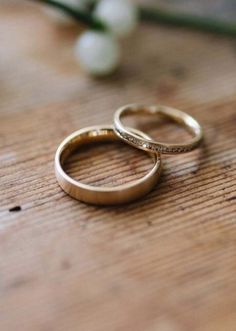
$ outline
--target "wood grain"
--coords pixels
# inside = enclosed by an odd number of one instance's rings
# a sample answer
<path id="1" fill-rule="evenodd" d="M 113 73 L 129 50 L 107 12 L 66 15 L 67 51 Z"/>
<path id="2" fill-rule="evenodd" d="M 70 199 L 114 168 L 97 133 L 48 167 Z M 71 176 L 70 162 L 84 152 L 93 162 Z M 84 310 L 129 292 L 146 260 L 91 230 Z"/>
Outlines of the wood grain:
<path id="1" fill-rule="evenodd" d="M 63 29 L 55 25 L 40 11 L 40 7 L 14 1 L 2 1 L 0 13 L 0 36 L 1 40 L 0 61 L 0 172 L 1 179 L 0 204 L 0 331 L 23 331 L 119 331 L 123 330 L 148 331 L 234 331 L 236 327 L 236 113 L 236 55 L 235 40 L 204 34 L 156 26 L 141 25 L 137 34 L 123 44 L 124 54 L 121 69 L 112 77 L 100 80 L 92 79 L 81 72 L 73 57 L 72 46 L 79 31 L 76 27 Z M 113 112 L 117 107 L 130 102 L 159 102 L 185 110 L 200 121 L 205 131 L 205 144 L 197 151 L 181 156 L 163 158 L 164 172 L 161 181 L 154 191 L 141 200 L 125 206 L 104 208 L 89 206 L 71 199 L 60 190 L 54 177 L 53 160 L 56 147 L 66 135 L 81 127 L 111 122 Z M 112 185 L 136 178 L 146 171 L 149 164 L 143 154 L 126 146 L 102 145 L 95 149 L 84 150 L 69 161 L 69 171 L 91 183 Z M 155 130 L 155 124 L 147 120 L 134 123 L 155 136 L 168 137 L 174 140 L 185 136 L 182 131 L 169 125 L 160 125 L 159 131 Z M 94 162 L 89 169 L 89 157 Z"/>

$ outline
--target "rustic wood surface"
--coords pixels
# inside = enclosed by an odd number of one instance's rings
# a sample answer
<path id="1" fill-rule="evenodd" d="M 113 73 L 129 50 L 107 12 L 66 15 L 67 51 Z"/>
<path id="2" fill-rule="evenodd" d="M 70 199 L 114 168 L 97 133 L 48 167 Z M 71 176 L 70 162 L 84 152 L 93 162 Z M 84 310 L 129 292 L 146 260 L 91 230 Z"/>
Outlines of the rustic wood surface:
<path id="1" fill-rule="evenodd" d="M 39 7 L 25 2 L 2 0 L 0 7 L 0 177 L 0 331 L 7 331 L 190 331 L 235 331 L 236 327 L 236 77 L 236 40 L 201 33 L 158 26 L 142 25 L 136 35 L 124 42 L 122 66 L 116 74 L 106 79 L 92 79 L 81 72 L 73 57 L 72 49 L 78 28 L 60 28 L 47 18 Z M 205 131 L 205 144 L 197 151 L 187 155 L 163 158 L 164 170 L 161 180 L 153 192 L 140 201 L 121 207 L 94 207 L 76 201 L 64 194 L 58 186 L 54 177 L 53 160 L 56 147 L 66 135 L 81 127 L 111 122 L 113 112 L 117 107 L 131 102 L 162 103 L 186 110 L 201 122 Z M 143 153 L 123 145 L 106 144 L 82 150 L 68 161 L 68 171 L 87 182 L 108 185 L 127 181 L 142 175 L 149 166 L 149 160 Z M 161 125 L 157 136 L 175 139 L 185 134 L 170 125 Z M 157 137 L 154 125 L 148 121 L 136 124 Z"/>

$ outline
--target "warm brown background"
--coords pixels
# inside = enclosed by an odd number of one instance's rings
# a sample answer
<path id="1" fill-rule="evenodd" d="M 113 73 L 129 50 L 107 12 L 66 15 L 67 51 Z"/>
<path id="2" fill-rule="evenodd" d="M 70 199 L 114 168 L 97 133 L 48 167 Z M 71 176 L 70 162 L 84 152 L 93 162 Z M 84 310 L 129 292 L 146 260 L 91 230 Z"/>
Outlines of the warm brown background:
<path id="1" fill-rule="evenodd" d="M 72 48 L 78 29 L 60 29 L 40 11 L 40 7 L 17 1 L 2 1 L 0 9 L 0 174 L 1 178 L 0 209 L 0 331 L 7 331 L 223 331 L 236 331 L 236 94 L 236 41 L 223 37 L 159 26 L 142 25 L 137 34 L 123 44 L 124 55 L 121 68 L 114 76 L 101 80 L 93 80 L 81 72 L 73 57 Z M 131 102 L 165 103 L 186 110 L 201 122 L 205 130 L 205 145 L 198 151 L 182 156 L 163 158 L 164 172 L 161 181 L 152 193 L 140 201 L 126 206 L 104 208 L 85 205 L 66 196 L 59 188 L 54 177 L 53 160 L 55 149 L 65 136 L 80 127 L 111 122 L 113 111 L 119 106 Z M 83 151 L 69 163 L 70 171 L 90 182 L 113 184 L 139 177 L 148 167 L 148 161 L 142 153 L 125 146 L 108 145 Z M 159 135 L 169 133 L 171 138 L 177 137 L 178 131 L 162 126 Z M 9 212 L 14 206 L 21 206 L 21 211 Z"/>

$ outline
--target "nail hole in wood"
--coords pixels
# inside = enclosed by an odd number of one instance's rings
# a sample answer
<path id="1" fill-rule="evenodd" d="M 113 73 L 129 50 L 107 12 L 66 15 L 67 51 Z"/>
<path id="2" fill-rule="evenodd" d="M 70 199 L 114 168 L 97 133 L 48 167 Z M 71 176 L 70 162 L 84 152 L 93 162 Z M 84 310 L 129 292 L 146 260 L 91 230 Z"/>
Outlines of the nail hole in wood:
<path id="1" fill-rule="evenodd" d="M 21 211 L 21 206 L 16 206 L 11 208 L 10 207 L 9 212 L 16 212 Z"/>

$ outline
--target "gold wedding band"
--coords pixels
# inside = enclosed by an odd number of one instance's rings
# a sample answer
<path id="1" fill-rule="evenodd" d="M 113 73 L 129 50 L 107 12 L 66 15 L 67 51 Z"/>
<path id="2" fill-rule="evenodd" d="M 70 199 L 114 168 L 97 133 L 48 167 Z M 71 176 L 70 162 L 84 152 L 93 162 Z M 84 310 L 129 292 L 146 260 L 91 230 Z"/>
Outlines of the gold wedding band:
<path id="1" fill-rule="evenodd" d="M 153 167 L 145 176 L 130 183 L 125 184 L 113 187 L 108 187 L 104 186 L 100 187 L 85 184 L 70 177 L 63 169 L 63 165 L 68 156 L 80 146 L 89 144 L 96 141 L 121 141 L 114 132 L 113 127 L 104 125 L 106 126 L 96 126 L 82 129 L 75 132 L 68 136 L 60 145 L 57 150 L 55 157 L 55 171 L 58 182 L 62 189 L 73 198 L 87 203 L 101 205 L 111 205 L 124 203 L 132 201 L 143 196 L 151 190 L 155 185 L 159 177 L 161 170 L 161 161 L 160 156 L 149 153 L 149 155 L 154 161 Z M 140 131 L 133 129 L 128 129 L 130 133 L 148 142 L 150 137 Z"/>
<path id="2" fill-rule="evenodd" d="M 115 112 L 114 119 L 114 125 L 115 131 L 119 138 L 120 138 L 127 143 L 135 147 L 152 153 L 173 154 L 177 154 L 181 153 L 188 152 L 196 148 L 201 142 L 203 137 L 203 133 L 202 129 L 200 125 L 194 118 L 187 114 L 179 110 L 172 108 L 160 105 L 153 105 L 149 106 L 145 105 L 131 104 L 120 108 Z M 165 143 L 147 139 L 139 136 L 134 132 L 133 132 L 122 124 L 121 119 L 126 115 L 134 115 L 136 114 L 162 115 L 176 122 L 182 126 L 186 128 L 193 137 L 188 142 L 180 144 L 173 144 Z"/>

